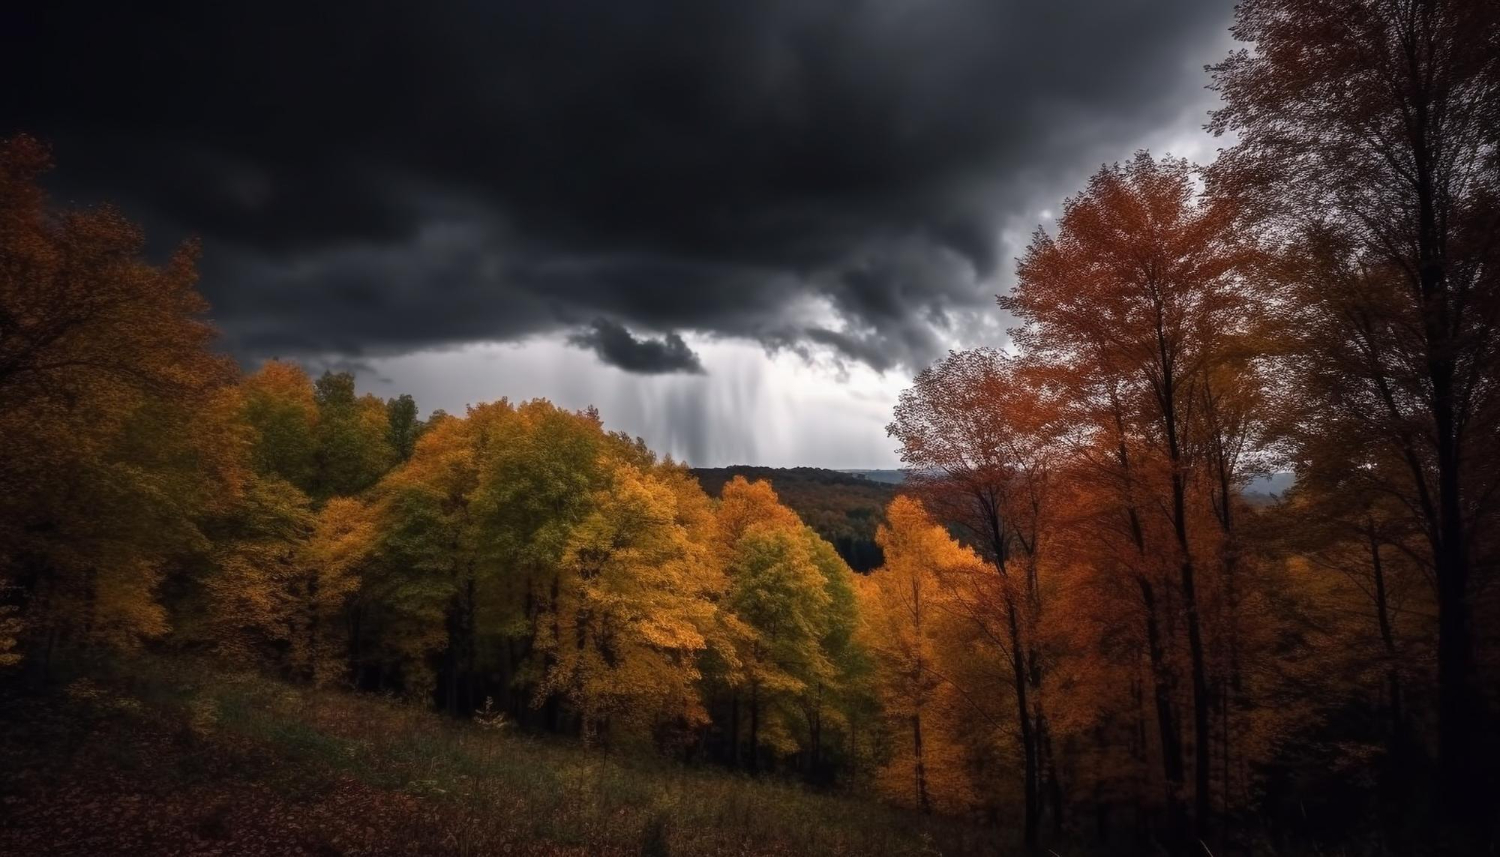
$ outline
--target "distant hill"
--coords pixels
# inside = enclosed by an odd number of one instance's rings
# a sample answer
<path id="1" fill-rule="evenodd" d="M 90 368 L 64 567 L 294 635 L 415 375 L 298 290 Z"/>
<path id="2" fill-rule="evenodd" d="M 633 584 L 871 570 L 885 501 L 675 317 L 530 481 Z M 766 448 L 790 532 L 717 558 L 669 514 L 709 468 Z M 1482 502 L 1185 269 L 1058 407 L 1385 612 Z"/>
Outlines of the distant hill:
<path id="1" fill-rule="evenodd" d="M 700 468 L 692 471 L 707 494 L 717 497 L 726 483 L 738 475 L 751 481 L 769 480 L 783 502 L 835 547 L 852 569 L 864 572 L 879 566 L 884 559 L 874 540 L 875 530 L 883 515 L 884 508 L 898 491 L 892 480 L 878 479 L 846 472 L 809 467 L 781 468 L 735 466 L 724 468 Z M 860 471 L 859 474 L 876 473 L 901 475 L 899 471 Z"/>
<path id="2" fill-rule="evenodd" d="M 1279 495 L 1283 494 L 1292 487 L 1295 481 L 1295 474 L 1288 472 L 1278 472 L 1265 476 L 1257 477 L 1248 484 L 1246 492 Z"/>
<path id="3" fill-rule="evenodd" d="M 832 470 L 812 467 L 778 468 L 751 466 L 733 466 L 725 468 L 699 468 L 692 471 L 707 494 L 718 497 L 725 483 L 735 476 L 742 476 L 748 480 L 769 480 L 784 503 L 833 545 L 854 570 L 864 572 L 879 566 L 884 559 L 874 540 L 875 529 L 882 519 L 884 508 L 896 494 L 905 478 L 904 471 L 887 469 L 855 470 Z M 1293 474 L 1275 473 L 1253 480 L 1245 489 L 1244 498 L 1253 505 L 1270 505 L 1292 485 Z"/>
<path id="4" fill-rule="evenodd" d="M 1277 472 L 1266 476 L 1256 477 L 1247 485 L 1242 493 L 1243 498 L 1253 506 L 1266 506 L 1275 504 L 1295 484 L 1295 474 L 1288 472 Z"/>
<path id="5" fill-rule="evenodd" d="M 873 470 L 843 470 L 838 472 L 850 474 L 873 481 L 899 485 L 905 482 L 905 472 L 901 470 L 885 469 L 875 469 Z"/>

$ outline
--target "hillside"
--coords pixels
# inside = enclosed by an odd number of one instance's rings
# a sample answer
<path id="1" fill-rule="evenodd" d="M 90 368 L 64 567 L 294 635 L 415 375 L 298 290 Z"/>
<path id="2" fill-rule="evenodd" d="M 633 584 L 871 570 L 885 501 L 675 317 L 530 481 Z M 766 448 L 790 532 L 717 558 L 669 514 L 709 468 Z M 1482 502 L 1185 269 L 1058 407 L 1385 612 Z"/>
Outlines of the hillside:
<path id="1" fill-rule="evenodd" d="M 548 855 L 899 855 L 988 853 L 999 833 L 959 822 L 928 819 L 855 797 L 820 794 L 795 784 L 675 763 L 619 747 L 603 748 L 521 735 L 501 718 L 458 721 L 389 698 L 296 686 L 190 659 L 143 657 L 116 671 L 95 669 L 38 694 L 0 687 L 0 744 L 0 854 L 31 855 L 286 855 L 525 854 Z"/>
<path id="2" fill-rule="evenodd" d="M 832 543 L 852 569 L 865 573 L 882 563 L 881 551 L 874 541 L 875 531 L 885 507 L 896 494 L 899 487 L 890 482 L 839 471 L 811 467 L 781 468 L 735 466 L 724 468 L 700 468 L 693 471 L 704 491 L 712 496 L 718 496 L 724 484 L 739 475 L 750 481 L 769 480 L 782 501 L 825 539 Z"/>

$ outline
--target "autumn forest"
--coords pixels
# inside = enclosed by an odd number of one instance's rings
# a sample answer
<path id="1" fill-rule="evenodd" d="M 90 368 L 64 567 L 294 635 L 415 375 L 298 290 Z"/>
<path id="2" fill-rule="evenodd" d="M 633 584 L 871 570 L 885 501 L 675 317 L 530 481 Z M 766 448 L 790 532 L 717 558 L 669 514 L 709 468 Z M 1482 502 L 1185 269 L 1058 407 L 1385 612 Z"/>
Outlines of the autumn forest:
<path id="1" fill-rule="evenodd" d="M 219 351 L 193 242 L 152 261 L 143 229 L 114 207 L 60 205 L 43 187 L 67 169 L 40 134 L 0 142 L 0 853 L 1078 854 L 1260 855 L 1495 854 L 1500 831 L 1500 6 L 1484 0 L 1242 0 L 1233 31 L 1244 45 L 1203 76 L 1223 101 L 1209 122 L 1224 149 L 1205 165 L 1141 150 L 1098 169 L 1029 240 L 993 313 L 1010 328 L 1004 341 L 947 353 L 902 391 L 886 432 L 906 471 L 899 487 L 692 469 L 609 426 L 609 413 L 502 399 L 452 414 L 365 392 L 352 372 L 311 372 L 292 359 L 243 366 Z M 1274 496 L 1249 493 L 1255 479 L 1290 473 L 1293 487 Z"/>

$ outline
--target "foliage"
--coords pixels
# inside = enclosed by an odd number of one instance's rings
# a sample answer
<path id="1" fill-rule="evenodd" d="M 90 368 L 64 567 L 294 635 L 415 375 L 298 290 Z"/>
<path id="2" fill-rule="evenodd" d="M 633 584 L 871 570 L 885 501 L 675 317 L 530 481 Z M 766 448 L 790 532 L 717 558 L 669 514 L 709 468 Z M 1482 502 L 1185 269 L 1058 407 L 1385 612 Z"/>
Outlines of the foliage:
<path id="1" fill-rule="evenodd" d="M 896 485 L 837 471 L 809 467 L 779 468 L 737 466 L 726 468 L 699 468 L 692 471 L 706 492 L 717 497 L 724 485 L 736 477 L 773 483 L 781 500 L 824 539 L 834 546 L 853 570 L 864 573 L 879 565 L 881 558 L 874 536 L 883 508 L 895 494 Z"/>
<path id="2" fill-rule="evenodd" d="M 141 232 L 110 207 L 55 214 L 37 182 L 50 163 L 44 147 L 21 136 L 0 144 L 0 434 L 5 436 L 0 465 L 0 585 L 19 612 L 22 653 L 43 673 L 59 649 L 102 645 L 129 648 L 169 630 L 155 591 L 169 563 L 202 546 L 201 518 L 231 501 L 238 489 L 241 435 L 225 421 L 224 385 L 231 380 L 229 363 L 206 350 L 213 333 L 201 317 L 206 307 L 194 288 L 196 247 L 184 246 L 159 268 L 143 261 Z"/>

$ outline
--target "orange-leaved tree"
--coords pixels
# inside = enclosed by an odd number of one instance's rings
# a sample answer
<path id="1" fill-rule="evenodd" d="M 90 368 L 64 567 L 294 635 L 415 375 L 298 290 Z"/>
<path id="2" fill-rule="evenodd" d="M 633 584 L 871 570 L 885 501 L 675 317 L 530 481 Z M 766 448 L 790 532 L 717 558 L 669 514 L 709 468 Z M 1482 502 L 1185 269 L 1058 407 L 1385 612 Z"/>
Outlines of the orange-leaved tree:
<path id="1" fill-rule="evenodd" d="M 145 260 L 142 231 L 111 207 L 59 212 L 51 207 L 38 181 L 51 164 L 46 148 L 28 137 L 0 142 L 0 436 L 0 584 L 2 601 L 18 609 L 26 657 L 44 671 L 54 651 L 72 644 L 104 643 L 127 646 L 166 631 L 166 615 L 155 594 L 167 565 L 203 546 L 200 518 L 232 501 L 239 487 L 244 436 L 229 425 L 227 409 L 216 406 L 233 374 L 232 365 L 208 349 L 214 333 L 203 317 L 207 307 L 195 288 L 196 247 L 186 244 L 159 267 Z"/>
<path id="2" fill-rule="evenodd" d="M 1061 826 L 1061 788 L 1050 755 L 1050 742 L 1043 696 L 1046 658 L 1038 646 L 1036 630 L 1043 617 L 1045 583 L 1040 573 L 1050 530 L 1052 471 L 1057 449 L 1050 399 L 1027 378 L 1019 362 L 992 349 L 956 352 L 919 373 L 912 388 L 902 393 L 887 432 L 900 443 L 900 454 L 909 471 L 908 482 L 938 519 L 958 528 L 991 568 L 993 580 L 967 589 L 969 597 L 959 601 L 984 639 L 1008 660 L 1022 754 L 1024 841 L 1035 845 L 1045 792 L 1053 795 L 1054 824 Z"/>
<path id="3" fill-rule="evenodd" d="M 1012 337 L 1063 391 L 1063 398 L 1080 400 L 1097 421 L 1089 428 L 1126 457 L 1132 445 L 1150 459 L 1136 469 L 1131 491 L 1151 492 L 1152 502 L 1131 508 L 1137 516 L 1161 509 L 1170 524 L 1182 616 L 1188 637 L 1193 717 L 1194 821 L 1206 826 L 1211 808 L 1210 767 L 1212 687 L 1203 615 L 1201 534 L 1195 532 L 1192 483 L 1207 467 L 1224 468 L 1222 484 L 1231 489 L 1241 478 L 1229 470 L 1237 459 L 1224 445 L 1239 435 L 1242 407 L 1228 408 L 1225 397 L 1237 394 L 1234 380 L 1225 380 L 1257 313 L 1257 294 L 1245 284 L 1243 272 L 1254 259 L 1254 247 L 1236 237 L 1237 210 L 1223 199 L 1200 199 L 1187 161 L 1155 158 L 1143 152 L 1123 166 L 1107 166 L 1094 175 L 1085 191 L 1067 201 L 1055 236 L 1039 230 L 1018 267 L 1018 285 L 999 303 L 1020 321 Z M 1232 498 L 1223 499 L 1226 522 Z"/>
<path id="4" fill-rule="evenodd" d="M 1350 461 L 1349 482 L 1401 499 L 1437 582 L 1441 809 L 1455 822 L 1444 829 L 1473 841 L 1494 801 L 1484 787 L 1485 709 L 1476 669 L 1475 606 L 1496 553 L 1496 494 L 1500 487 L 1500 226 L 1500 7 L 1489 0 L 1251 0 L 1239 6 L 1234 33 L 1254 49 L 1237 51 L 1212 71 L 1224 101 L 1212 128 L 1238 137 L 1210 172 L 1212 193 L 1235 200 L 1256 215 L 1259 234 L 1282 258 L 1269 272 L 1284 290 L 1298 377 L 1310 407 L 1385 447 L 1376 457 Z"/>

